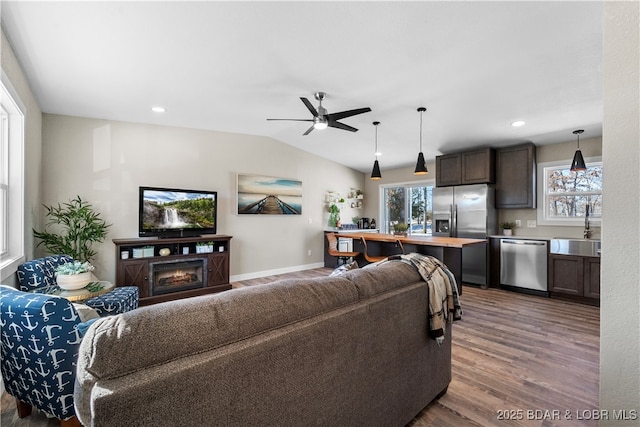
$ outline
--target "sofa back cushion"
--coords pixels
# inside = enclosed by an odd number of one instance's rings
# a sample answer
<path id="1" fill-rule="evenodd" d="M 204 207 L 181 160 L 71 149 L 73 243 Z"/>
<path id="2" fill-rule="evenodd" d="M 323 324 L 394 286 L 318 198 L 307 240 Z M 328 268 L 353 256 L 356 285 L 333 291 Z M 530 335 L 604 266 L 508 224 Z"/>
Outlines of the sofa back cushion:
<path id="1" fill-rule="evenodd" d="M 358 292 L 351 282 L 343 278 L 323 278 L 319 280 L 284 280 L 270 284 L 236 289 L 220 293 L 173 301 L 140 308 L 130 312 L 98 320 L 83 342 L 82 354 L 93 375 L 98 378 L 111 377 L 184 356 L 218 348 L 240 340 L 350 304 L 358 300 Z"/>

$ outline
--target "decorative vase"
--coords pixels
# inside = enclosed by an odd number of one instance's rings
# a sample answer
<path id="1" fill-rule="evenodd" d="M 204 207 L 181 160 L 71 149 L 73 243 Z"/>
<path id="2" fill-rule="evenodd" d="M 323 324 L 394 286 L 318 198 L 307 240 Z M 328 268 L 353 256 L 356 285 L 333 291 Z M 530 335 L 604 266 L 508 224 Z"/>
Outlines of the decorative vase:
<path id="1" fill-rule="evenodd" d="M 511 236 L 512 234 L 512 229 L 503 229 L 503 235 L 507 236 Z"/>
<path id="2" fill-rule="evenodd" d="M 86 272 L 78 274 L 70 275 L 62 275 L 58 274 L 56 277 L 57 284 L 61 289 L 66 290 L 75 290 L 83 288 L 91 281 L 91 272 Z"/>

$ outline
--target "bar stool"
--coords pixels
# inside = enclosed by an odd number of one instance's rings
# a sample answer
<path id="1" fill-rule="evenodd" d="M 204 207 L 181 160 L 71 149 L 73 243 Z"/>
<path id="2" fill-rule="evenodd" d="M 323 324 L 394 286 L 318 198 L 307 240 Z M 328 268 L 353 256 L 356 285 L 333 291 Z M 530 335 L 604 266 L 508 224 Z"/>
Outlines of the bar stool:
<path id="1" fill-rule="evenodd" d="M 360 254 L 360 252 L 348 251 L 338 251 L 338 240 L 335 233 L 326 233 L 326 237 L 329 245 L 328 250 L 328 254 L 337 258 L 337 266 L 341 265 L 339 261 L 342 261 L 342 264 L 346 264 L 350 258 L 354 258 Z"/>

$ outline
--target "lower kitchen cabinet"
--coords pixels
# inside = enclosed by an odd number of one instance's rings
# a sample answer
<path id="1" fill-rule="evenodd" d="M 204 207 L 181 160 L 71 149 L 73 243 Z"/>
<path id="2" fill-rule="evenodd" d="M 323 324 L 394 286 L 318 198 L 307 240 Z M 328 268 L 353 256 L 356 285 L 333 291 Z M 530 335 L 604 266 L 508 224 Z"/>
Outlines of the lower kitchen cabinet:
<path id="1" fill-rule="evenodd" d="M 551 254 L 549 257 L 549 289 L 552 297 L 566 297 L 582 302 L 593 304 L 599 304 L 600 292 L 600 258 L 580 256 Z"/>

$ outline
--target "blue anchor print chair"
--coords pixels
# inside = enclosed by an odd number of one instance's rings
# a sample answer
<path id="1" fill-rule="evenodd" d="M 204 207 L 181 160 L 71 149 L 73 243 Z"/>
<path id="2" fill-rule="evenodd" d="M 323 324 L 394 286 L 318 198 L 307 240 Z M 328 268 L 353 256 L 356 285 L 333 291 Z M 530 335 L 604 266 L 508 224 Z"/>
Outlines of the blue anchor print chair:
<path id="1" fill-rule="evenodd" d="M 59 265 L 74 261 L 69 255 L 53 255 L 26 262 L 18 267 L 17 274 L 20 290 L 27 292 L 43 287 L 56 285 L 55 272 L 55 268 Z M 126 312 L 138 308 L 139 300 L 139 289 L 134 286 L 125 286 L 121 287 L 117 287 L 113 290 L 105 294 L 94 297 L 83 301 L 84 304 L 94 309 L 102 317 Z"/>
<path id="2" fill-rule="evenodd" d="M 19 418 L 27 417 L 35 407 L 49 416 L 60 419 L 62 426 L 81 425 L 75 415 L 73 394 L 79 348 L 84 333 L 97 317 L 83 324 L 72 303 L 61 297 L 23 292 L 8 286 L 0 285 L 0 368 L 6 391 L 16 399 Z"/>

